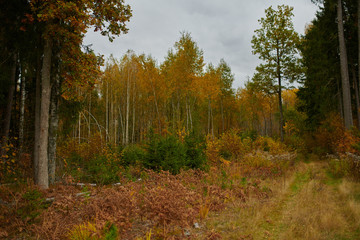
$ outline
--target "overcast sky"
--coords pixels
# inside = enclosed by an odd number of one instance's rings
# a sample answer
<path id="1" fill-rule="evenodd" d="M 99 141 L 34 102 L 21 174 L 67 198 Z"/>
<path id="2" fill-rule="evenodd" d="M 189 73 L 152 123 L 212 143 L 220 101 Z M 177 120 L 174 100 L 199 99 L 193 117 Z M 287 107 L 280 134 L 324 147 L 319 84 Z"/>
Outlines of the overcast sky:
<path id="1" fill-rule="evenodd" d="M 276 7 L 278 5 L 284 4 L 294 7 L 294 27 L 298 33 L 303 34 L 306 25 L 314 18 L 317 7 L 308 0 L 208 0 L 125 0 L 131 7 L 133 11 L 133 16 L 128 24 L 129 32 L 115 39 L 112 43 L 98 33 L 89 32 L 86 37 L 84 43 L 91 44 L 96 53 L 103 54 L 107 59 L 112 53 L 115 58 L 120 58 L 128 49 L 132 49 L 138 54 L 152 55 L 159 63 L 163 62 L 168 51 L 180 37 L 182 31 L 190 32 L 193 39 L 204 52 L 205 62 L 217 65 L 222 57 L 229 64 L 235 76 L 234 88 L 242 86 L 248 77 L 252 77 L 256 66 L 260 63 L 257 56 L 251 54 L 251 39 L 254 34 L 254 30 L 259 28 L 258 20 L 265 15 L 264 10 L 270 6 Z"/>

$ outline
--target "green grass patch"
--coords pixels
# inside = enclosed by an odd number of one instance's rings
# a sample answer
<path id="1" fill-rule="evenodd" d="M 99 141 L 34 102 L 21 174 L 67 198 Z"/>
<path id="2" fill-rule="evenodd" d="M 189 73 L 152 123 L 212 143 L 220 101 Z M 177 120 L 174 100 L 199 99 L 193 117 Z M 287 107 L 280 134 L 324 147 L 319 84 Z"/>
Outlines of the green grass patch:
<path id="1" fill-rule="evenodd" d="M 297 172 L 295 178 L 293 182 L 290 186 L 290 188 L 293 193 L 297 193 L 301 189 L 304 184 L 310 180 L 311 172 L 309 169 L 306 173 Z"/>

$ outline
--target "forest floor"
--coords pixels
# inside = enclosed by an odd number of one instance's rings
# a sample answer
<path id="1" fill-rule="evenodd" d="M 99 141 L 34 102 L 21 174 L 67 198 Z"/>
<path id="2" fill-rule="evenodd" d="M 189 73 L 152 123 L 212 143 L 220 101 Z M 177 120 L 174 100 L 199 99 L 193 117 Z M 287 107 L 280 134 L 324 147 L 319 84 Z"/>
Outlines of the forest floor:
<path id="1" fill-rule="evenodd" d="M 360 184 L 346 179 L 336 179 L 329 175 L 326 162 L 317 161 L 308 163 L 299 163 L 292 172 L 288 172 L 281 181 L 277 180 L 267 180 L 262 183 L 264 187 L 269 187 L 272 193 L 269 198 L 259 201 L 259 199 L 250 199 L 245 203 L 229 205 L 224 211 L 210 213 L 201 226 L 197 231 L 198 239 L 205 239 L 200 232 L 208 233 L 213 232 L 213 239 L 318 239 L 360 239 Z"/>
<path id="2" fill-rule="evenodd" d="M 298 161 L 282 175 L 248 179 L 242 177 L 234 166 L 229 166 L 218 173 L 214 170 L 207 174 L 197 171 L 188 171 L 176 176 L 165 173 L 147 172 L 147 178 L 140 181 L 130 182 L 115 186 L 94 187 L 90 186 L 83 187 L 63 185 L 56 186 L 46 191 L 41 191 L 33 186 L 21 185 L 14 189 L 0 184 L 0 239 L 155 239 L 204 239 L 208 240 L 225 239 L 250 240 L 265 239 L 292 239 L 331 240 L 360 239 L 360 183 L 346 178 L 335 178 L 329 172 L 329 163 L 325 160 L 315 160 L 308 162 Z M 118 223 L 119 235 L 115 237 L 103 237 L 111 230 L 106 227 L 109 222 Z M 52 203 L 44 202 L 44 198 L 54 198 Z M 168 222 L 167 228 L 161 226 L 161 222 Z"/>

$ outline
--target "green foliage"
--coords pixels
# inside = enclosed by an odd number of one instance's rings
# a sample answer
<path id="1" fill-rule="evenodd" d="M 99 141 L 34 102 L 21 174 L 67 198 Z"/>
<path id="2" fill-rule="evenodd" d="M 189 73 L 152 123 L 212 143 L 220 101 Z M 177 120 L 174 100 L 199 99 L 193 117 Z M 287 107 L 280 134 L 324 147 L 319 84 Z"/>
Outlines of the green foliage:
<path id="1" fill-rule="evenodd" d="M 185 142 L 184 144 L 186 149 L 186 153 L 187 163 L 186 162 L 187 167 L 192 168 L 200 168 L 200 169 L 204 167 L 206 163 L 206 159 L 205 152 L 204 154 L 205 148 L 204 139 L 195 136 L 195 133 L 191 133 L 185 137 Z"/>
<path id="2" fill-rule="evenodd" d="M 184 141 L 181 141 L 173 135 L 169 135 L 164 137 L 158 135 L 151 132 L 149 136 L 149 140 L 145 148 L 147 152 L 144 160 L 143 165 L 147 168 L 155 170 L 162 170 L 169 171 L 174 174 L 179 173 L 182 168 L 200 168 L 204 166 L 206 160 L 203 151 L 203 147 L 199 140 L 196 140 L 193 135 L 185 137 Z"/>
<path id="3" fill-rule="evenodd" d="M 114 240 L 118 239 L 118 230 L 116 226 L 116 225 L 109 223 L 108 222 L 105 226 L 103 233 L 104 231 L 104 237 L 101 239 L 106 240 Z"/>
<path id="4" fill-rule="evenodd" d="M 221 91 L 224 96 L 229 95 L 233 95 L 234 93 L 234 89 L 233 91 L 232 86 L 234 79 L 234 74 L 232 74 L 230 66 L 226 63 L 224 59 L 221 59 L 219 64 L 218 67 L 219 70 L 221 74 L 221 79 L 220 77 L 221 83 L 220 82 L 221 87 Z"/>
<path id="5" fill-rule="evenodd" d="M 144 149 L 138 145 L 134 144 L 133 144 L 126 146 L 121 152 L 122 158 L 121 162 L 123 166 L 127 167 L 130 165 L 137 165 L 142 162 L 145 158 L 145 155 L 146 153 Z"/>
<path id="6" fill-rule="evenodd" d="M 297 94 L 300 101 L 299 110 L 306 113 L 308 117 L 306 121 L 306 125 L 310 130 L 315 131 L 321 122 L 325 120 L 330 112 L 338 111 L 339 107 L 339 99 L 340 69 L 338 39 L 337 16 L 336 9 L 331 1 L 324 1 L 323 7 L 320 9 L 315 18 L 306 30 L 306 35 L 302 38 L 301 49 L 303 59 L 303 63 L 306 71 L 303 85 Z M 351 33 L 347 26 L 351 25 L 356 26 L 354 22 L 349 25 L 345 24 L 345 33 Z M 349 35 L 347 39 L 347 47 L 351 47 L 350 43 L 353 35 Z M 347 21 L 352 21 L 356 18 L 348 16 L 343 19 Z M 357 53 L 357 50 L 347 52 L 351 54 Z"/>
<path id="7" fill-rule="evenodd" d="M 172 135 L 169 135 L 165 137 L 161 137 L 157 135 L 153 135 L 150 139 L 147 148 L 147 154 L 144 162 L 144 166 L 151 169 L 158 170 L 170 171 L 171 173 L 175 174 L 179 173 L 181 168 L 186 166 L 186 148 L 177 138 Z"/>
<path id="8" fill-rule="evenodd" d="M 33 221 L 34 220 L 39 216 L 42 210 L 47 208 L 49 205 L 42 196 L 42 193 L 35 189 L 30 189 L 23 194 L 22 197 L 23 200 L 20 206 L 17 210 L 16 212 L 24 221 L 29 222 Z"/>
<path id="9" fill-rule="evenodd" d="M 251 42 L 252 42 L 253 54 L 258 54 L 260 59 L 266 63 L 259 65 L 256 69 L 259 74 L 258 79 L 264 82 L 271 81 L 270 87 L 276 85 L 275 81 L 279 78 L 291 81 L 297 80 L 301 74 L 301 69 L 299 65 L 299 60 L 297 56 L 298 51 L 297 47 L 300 41 L 298 34 L 294 30 L 292 20 L 293 14 L 292 12 L 293 8 L 285 5 L 281 5 L 275 10 L 271 7 L 265 10 L 266 17 L 259 20 L 261 28 L 256 30 Z"/>
<path id="10" fill-rule="evenodd" d="M 100 184 L 108 184 L 116 182 L 119 180 L 118 171 L 119 173 L 119 162 L 114 159 L 109 159 L 107 156 L 101 155 L 95 157 L 89 162 L 85 165 L 85 170 L 86 170 L 88 174 L 84 175 L 83 174 L 83 179 L 90 182 L 93 181 Z"/>
<path id="11" fill-rule="evenodd" d="M 73 152 L 70 157 L 67 161 L 69 165 L 68 171 L 72 177 L 79 181 L 86 182 L 101 184 L 108 184 L 120 181 L 119 180 L 120 163 L 118 158 L 114 157 L 114 153 L 108 154 L 104 153 L 102 154 L 98 154 L 87 160 L 83 158 L 77 153 Z"/>

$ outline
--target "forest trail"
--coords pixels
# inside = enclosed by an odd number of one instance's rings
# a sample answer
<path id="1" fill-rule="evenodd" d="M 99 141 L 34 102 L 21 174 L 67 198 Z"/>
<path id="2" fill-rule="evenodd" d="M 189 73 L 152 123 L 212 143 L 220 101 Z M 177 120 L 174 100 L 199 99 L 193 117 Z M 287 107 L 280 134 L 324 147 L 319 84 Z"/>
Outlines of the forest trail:
<path id="1" fill-rule="evenodd" d="M 240 204 L 234 204 L 221 212 L 210 214 L 203 224 L 207 232 L 213 232 L 215 236 L 220 236 L 224 239 L 241 239 L 245 240 L 270 239 L 360 239 L 360 184 L 344 179 L 336 179 L 330 176 L 327 172 L 327 163 L 323 162 L 312 162 L 310 163 L 300 163 L 291 173 L 289 172 L 281 181 L 277 180 L 269 180 L 263 183 L 263 188 L 270 188 L 272 192 L 269 198 L 261 200 L 257 199 L 249 199 L 246 203 Z"/>

